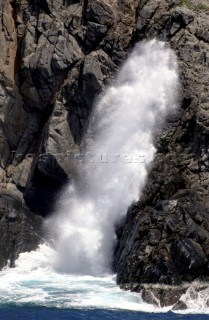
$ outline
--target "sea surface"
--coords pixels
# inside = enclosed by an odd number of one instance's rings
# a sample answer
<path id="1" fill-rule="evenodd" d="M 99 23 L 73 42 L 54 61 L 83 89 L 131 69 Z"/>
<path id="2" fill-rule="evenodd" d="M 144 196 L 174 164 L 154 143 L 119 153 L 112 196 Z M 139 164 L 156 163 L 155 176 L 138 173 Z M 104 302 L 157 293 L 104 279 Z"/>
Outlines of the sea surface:
<path id="1" fill-rule="evenodd" d="M 38 320 L 36 319 L 44 320 L 63 320 L 67 319 L 74 320 L 124 320 L 187 320 L 204 320 L 209 319 L 209 315 L 186 314 L 186 315 L 171 313 L 173 312 L 163 313 L 148 313 L 132 311 L 127 311 L 104 309 L 64 309 L 52 308 L 33 306 L 18 307 L 6 305 L 0 308 L 0 320 Z"/>
<path id="2" fill-rule="evenodd" d="M 107 274 L 100 277 L 96 277 L 91 275 L 67 274 L 56 271 L 50 262 L 54 259 L 54 250 L 45 244 L 40 246 L 38 250 L 33 252 L 21 254 L 19 258 L 16 262 L 16 268 L 6 268 L 0 272 L 0 320 L 13 320 L 17 319 L 26 320 L 40 320 L 59 320 L 66 319 L 77 320 L 81 319 L 98 320 L 116 320 L 170 320 L 174 319 L 197 320 L 209 319 L 208 299 L 209 295 L 207 291 L 203 293 L 197 292 L 191 288 L 182 300 L 188 304 L 188 310 L 180 312 L 185 314 L 171 312 L 171 308 L 158 308 L 143 302 L 140 294 L 121 290 L 116 284 L 115 275 Z"/>

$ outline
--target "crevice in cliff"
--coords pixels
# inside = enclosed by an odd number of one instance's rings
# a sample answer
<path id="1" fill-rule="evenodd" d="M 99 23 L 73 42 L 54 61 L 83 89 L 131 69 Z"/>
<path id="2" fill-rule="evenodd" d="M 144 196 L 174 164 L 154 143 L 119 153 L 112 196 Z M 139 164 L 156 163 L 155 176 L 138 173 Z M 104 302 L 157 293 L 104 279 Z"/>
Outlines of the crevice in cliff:
<path id="1" fill-rule="evenodd" d="M 87 26 L 87 22 L 86 13 L 88 6 L 88 4 L 89 0 L 83 0 L 83 9 L 82 13 L 83 11 L 82 16 L 82 22 L 83 26 Z"/>
<path id="2" fill-rule="evenodd" d="M 37 8 L 38 9 L 39 9 L 43 10 L 46 14 L 51 15 L 51 11 L 48 4 L 46 0 L 39 0 L 33 1 L 35 0 L 29 0 L 29 3 L 31 3 L 31 5 Z"/>
<path id="3" fill-rule="evenodd" d="M 31 143 L 25 151 L 21 156 L 21 158 L 17 154 L 18 158 L 15 157 L 15 163 L 16 165 L 22 161 L 28 152 L 30 152 L 33 150 L 34 154 L 39 154 L 38 150 L 39 148 L 40 147 L 35 147 L 36 145 L 38 146 L 42 145 L 41 141 L 42 133 L 45 129 L 48 121 L 53 111 L 55 102 L 58 95 L 59 95 L 62 85 L 64 82 L 69 72 L 73 67 L 74 65 L 66 69 L 65 72 L 63 72 L 57 84 L 56 88 L 54 88 L 53 93 L 50 99 L 50 103 L 47 105 L 43 111 L 39 113 L 39 112 L 27 107 L 26 110 L 29 114 L 31 113 L 35 115 L 36 114 L 40 116 L 37 118 L 40 118 L 38 122 L 39 123 L 39 127 Z M 26 130 L 25 134 L 27 132 L 27 128 Z M 18 147 L 17 145 L 17 149 L 18 151 Z"/>

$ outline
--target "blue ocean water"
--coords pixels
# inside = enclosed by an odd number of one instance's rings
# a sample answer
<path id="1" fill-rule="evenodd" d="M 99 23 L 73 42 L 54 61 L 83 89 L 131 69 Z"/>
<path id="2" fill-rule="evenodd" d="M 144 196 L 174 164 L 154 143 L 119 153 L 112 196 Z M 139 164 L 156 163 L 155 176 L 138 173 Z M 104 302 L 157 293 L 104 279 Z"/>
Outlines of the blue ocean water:
<path id="1" fill-rule="evenodd" d="M 67 319 L 74 320 L 124 320 L 204 320 L 209 319 L 209 315 L 185 314 L 176 314 L 171 312 L 165 313 L 146 313 L 130 311 L 113 310 L 103 309 L 67 309 L 51 308 L 32 306 L 17 307 L 15 306 L 13 307 L 8 305 L 0 307 L 0 319 L 3 320 L 63 320 Z"/>
<path id="2" fill-rule="evenodd" d="M 209 319 L 209 302 L 208 304 L 209 291 L 196 292 L 192 286 L 183 299 L 186 303 L 188 307 L 187 314 L 179 314 L 171 312 L 172 307 L 161 308 L 143 302 L 140 294 L 121 290 L 116 284 L 114 275 L 108 275 L 100 277 L 64 274 L 56 272 L 50 264 L 53 259 L 54 252 L 48 245 L 42 245 L 37 251 L 28 253 L 21 254 L 16 263 L 16 267 L 12 269 L 6 268 L 0 272 L 0 320 L 14 320 L 18 319 L 37 320 L 60 320 L 64 319 L 79 320 L 110 320 L 176 320 L 180 319 L 187 320 L 202 320 Z"/>

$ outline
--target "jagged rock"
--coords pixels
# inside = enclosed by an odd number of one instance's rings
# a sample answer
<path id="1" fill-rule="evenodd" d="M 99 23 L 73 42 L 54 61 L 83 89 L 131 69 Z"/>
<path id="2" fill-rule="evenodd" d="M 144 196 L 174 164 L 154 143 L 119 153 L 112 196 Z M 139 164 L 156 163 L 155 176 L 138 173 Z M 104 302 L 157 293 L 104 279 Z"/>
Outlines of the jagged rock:
<path id="1" fill-rule="evenodd" d="M 11 176 L 13 181 L 19 189 L 24 190 L 25 186 L 26 187 L 31 170 L 33 159 L 34 158 L 30 155 L 27 155 L 21 163 L 15 166 L 12 165 L 8 167 L 8 175 Z"/>
<path id="2" fill-rule="evenodd" d="M 86 9 L 85 16 L 87 20 L 93 22 L 110 27 L 113 25 L 114 21 L 114 13 L 112 9 L 112 8 L 108 2 L 109 1 L 99 0 L 90 0 Z"/>
<path id="3" fill-rule="evenodd" d="M 49 107 L 49 103 L 53 97 L 54 92 L 59 88 L 60 81 L 65 74 L 75 63 L 81 59 L 82 55 L 80 48 L 76 41 L 64 28 L 63 24 L 60 22 L 52 22 L 49 29 L 39 36 L 39 39 L 36 47 L 32 48 L 30 53 L 28 50 L 28 41 L 32 41 L 26 37 L 28 33 L 34 37 L 36 37 L 35 28 L 26 30 L 25 49 L 22 53 L 23 61 L 20 76 L 21 74 L 21 92 L 24 98 L 25 103 L 31 106 L 33 109 L 44 110 Z M 29 21 L 29 27 L 33 23 Z"/>
<path id="4" fill-rule="evenodd" d="M 88 22 L 88 24 L 86 32 L 86 37 L 85 41 L 87 48 L 91 48 L 90 49 L 98 44 L 102 39 L 105 35 L 108 29 L 107 28 L 105 25 L 103 25 L 93 22 Z"/>
<path id="5" fill-rule="evenodd" d="M 181 274 L 185 274 L 189 273 L 190 274 L 194 273 L 195 275 L 199 274 L 199 269 L 203 270 L 208 267 L 207 266 L 207 259 L 205 254 L 202 249 L 201 245 L 191 239 L 183 239 L 175 238 L 171 243 L 170 250 L 173 261 L 177 271 Z M 200 271 L 203 272 L 205 271 Z"/>
<path id="6" fill-rule="evenodd" d="M 63 88 L 62 96 L 63 96 L 65 100 L 64 102 L 69 113 L 68 120 L 71 131 L 75 142 L 79 143 L 82 139 L 88 123 L 88 119 L 91 113 L 92 109 L 95 99 L 102 91 L 104 87 L 104 83 L 106 79 L 109 75 L 116 67 L 111 61 L 107 55 L 101 50 L 96 51 L 86 56 L 84 60 L 82 65 L 80 65 L 80 75 L 78 72 L 78 65 L 75 69 L 75 74 L 73 80 L 70 76 Z M 80 76 L 80 79 L 77 83 L 76 79 Z"/>
<path id="7" fill-rule="evenodd" d="M 45 143 L 45 147 L 46 153 L 53 154 L 62 168 L 68 173 L 75 173 L 77 165 L 75 161 L 76 154 L 79 154 L 79 146 L 75 144 L 70 127 L 68 121 L 68 112 L 61 101 L 60 102 L 59 98 L 55 104 L 54 109 L 50 118 L 48 122 L 48 137 Z M 59 97 L 63 100 L 62 96 Z"/>
<path id="8" fill-rule="evenodd" d="M 12 267 L 14 266 L 16 258 L 17 258 L 20 252 L 23 252 L 35 250 L 42 240 L 42 220 L 41 218 L 30 213 L 28 209 L 24 204 L 21 192 L 17 190 L 14 184 L 1 184 L 0 193 L 0 268 L 3 268 L 7 264 Z"/>
<path id="9" fill-rule="evenodd" d="M 172 310 L 176 310 L 174 309 L 180 307 L 183 307 L 183 303 L 181 304 L 179 298 L 186 292 L 189 287 L 189 284 L 185 284 L 181 286 L 175 286 L 155 285 L 142 285 L 142 299 L 146 302 L 150 304 L 156 305 L 158 307 L 163 307 L 175 305 L 175 308 Z M 188 307 L 184 304 L 185 310 Z"/>
<path id="10" fill-rule="evenodd" d="M 53 201 L 66 181 L 66 175 L 78 175 L 76 156 L 79 152 L 79 144 L 83 138 L 95 99 L 101 92 L 117 69 L 117 64 L 121 63 L 126 56 L 135 26 L 135 12 L 138 1 L 125 2 L 121 1 L 118 5 L 115 1 L 95 1 L 59 0 L 15 1 L 5 0 L 0 3 L 0 38 L 1 42 L 0 57 L 0 177 L 2 185 L 9 188 L 10 182 L 23 193 L 27 203 L 30 207 L 31 217 L 37 218 L 35 212 L 46 216 L 52 211 Z M 43 167 L 39 160 L 39 155 L 49 153 L 55 157 L 66 173 L 61 172 L 62 182 L 53 173 L 61 170 L 53 165 L 53 170 L 49 172 L 47 167 Z M 9 246 L 7 255 L 1 256 L 4 261 L 1 265 L 5 265 L 6 261 L 15 251 L 13 247 Z M 12 202 L 13 193 L 8 200 Z"/>
<path id="11" fill-rule="evenodd" d="M 182 301 L 180 300 L 173 306 L 172 310 L 176 311 L 179 310 L 186 310 L 187 309 L 187 305 Z"/>
<path id="12" fill-rule="evenodd" d="M 159 201 L 155 207 L 145 207 L 141 204 L 142 209 L 137 206 L 133 209 L 133 216 L 124 222 L 124 229 L 119 238 L 120 241 L 116 248 L 115 255 L 114 265 L 118 273 L 118 281 L 123 284 L 128 282 L 177 284 L 183 281 L 190 281 L 201 275 L 208 278 L 208 255 L 207 246 L 209 235 L 208 215 L 209 211 L 205 209 L 197 195 L 190 191 L 186 191 L 170 201 Z"/>
<path id="13" fill-rule="evenodd" d="M 209 42 L 204 32 L 208 21 L 208 11 L 198 10 L 195 3 L 192 10 L 181 5 L 179 1 L 155 1 L 149 0 L 140 2 L 138 10 L 137 28 L 134 39 L 146 39 L 154 36 L 164 41 L 168 41 L 177 54 L 179 62 L 179 69 L 182 86 L 182 99 L 177 114 L 170 117 L 164 127 L 156 133 L 155 145 L 158 151 L 148 177 L 148 182 L 144 188 L 140 201 L 128 215 L 121 232 L 116 246 L 113 264 L 118 275 L 118 284 L 129 287 L 137 282 L 139 286 L 143 283 L 161 283 L 173 285 L 193 280 L 200 276 L 207 280 L 209 275 L 208 264 L 208 244 L 209 230 L 208 223 L 209 213 L 207 152 L 208 138 L 208 122 L 207 111 L 208 87 L 208 71 L 206 53 L 209 48 Z"/>

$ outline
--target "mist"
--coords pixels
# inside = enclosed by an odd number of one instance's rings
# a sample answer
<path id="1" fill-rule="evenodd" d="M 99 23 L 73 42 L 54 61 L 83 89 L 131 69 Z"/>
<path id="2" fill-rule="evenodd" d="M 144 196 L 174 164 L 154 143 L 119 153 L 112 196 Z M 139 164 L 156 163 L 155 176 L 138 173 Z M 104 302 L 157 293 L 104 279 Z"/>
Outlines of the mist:
<path id="1" fill-rule="evenodd" d="M 61 197 L 56 214 L 49 221 L 51 235 L 55 240 L 56 258 L 53 262 L 55 269 L 61 272 L 86 275 L 105 275 L 111 272 L 112 251 L 116 240 L 115 231 L 115 225 L 126 215 L 128 207 L 134 202 L 138 200 L 146 179 L 147 173 L 156 151 L 153 143 L 154 133 L 157 127 L 162 125 L 168 115 L 177 108 L 176 98 L 178 89 L 178 73 L 177 62 L 174 52 L 161 42 L 154 40 L 137 45 L 122 66 L 113 83 L 104 93 L 95 105 L 87 133 L 88 141 L 83 148 L 84 160 L 77 163 L 80 167 L 80 179 L 71 182 Z"/>

